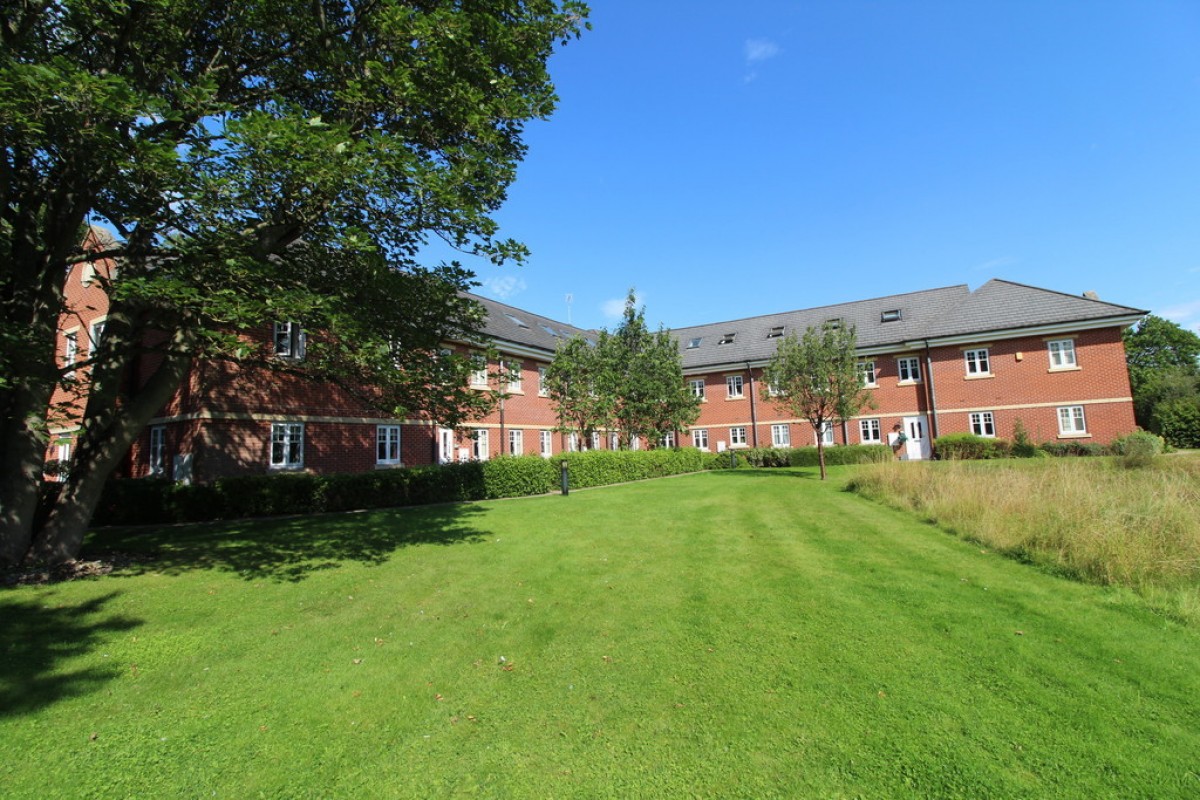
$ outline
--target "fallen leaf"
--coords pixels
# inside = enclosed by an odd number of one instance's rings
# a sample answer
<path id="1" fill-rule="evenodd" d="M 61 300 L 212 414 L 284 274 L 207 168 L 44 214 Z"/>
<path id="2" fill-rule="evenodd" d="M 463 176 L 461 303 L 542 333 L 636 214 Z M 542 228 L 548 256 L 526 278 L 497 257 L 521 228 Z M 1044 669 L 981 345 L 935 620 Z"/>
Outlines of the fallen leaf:
<path id="1" fill-rule="evenodd" d="M 1024 631 L 1020 630 L 1016 630 L 1015 632 L 1014 630 L 1015 635 L 1022 636 L 1024 635 Z"/>
<path id="2" fill-rule="evenodd" d="M 96 741 L 98 738 L 98 734 L 97 732 L 93 732 L 89 737 L 89 741 Z"/>
<path id="3" fill-rule="evenodd" d="M 443 697 L 440 693 L 435 695 L 435 700 L 439 701 L 443 701 Z"/>
<path id="4" fill-rule="evenodd" d="M 357 658 L 352 660 L 352 664 L 358 665 L 362 663 L 363 659 L 359 658 Z"/>

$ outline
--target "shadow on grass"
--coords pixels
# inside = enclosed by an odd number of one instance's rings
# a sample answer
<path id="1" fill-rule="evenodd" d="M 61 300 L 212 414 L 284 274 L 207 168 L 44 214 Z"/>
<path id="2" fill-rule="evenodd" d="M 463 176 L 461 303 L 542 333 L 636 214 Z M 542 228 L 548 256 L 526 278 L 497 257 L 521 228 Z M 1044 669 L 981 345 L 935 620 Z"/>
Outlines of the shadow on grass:
<path id="1" fill-rule="evenodd" d="M 62 670 L 62 662 L 89 652 L 105 633 L 134 629 L 143 623 L 139 620 L 106 614 L 103 607 L 120 593 L 111 592 L 78 605 L 53 606 L 53 595 L 42 595 L 35 598 L 0 594 L 0 717 L 28 714 L 62 699 L 95 691 L 103 684 L 119 676 L 124 665 L 115 664 L 72 671 Z"/>
<path id="2" fill-rule="evenodd" d="M 132 563 L 121 568 L 119 575 L 134 575 L 146 573 L 177 574 L 192 570 L 217 570 L 233 572 L 248 580 L 298 581 L 317 571 L 336 568 L 345 562 L 383 564 L 396 550 L 413 545 L 447 545 L 481 540 L 485 533 L 472 527 L 471 519 L 485 512 L 469 503 L 429 507 L 268 519 L 255 519 L 187 525 L 114 528 L 94 530 L 85 544 L 85 557 L 103 558 L 108 551 L 133 554 Z"/>

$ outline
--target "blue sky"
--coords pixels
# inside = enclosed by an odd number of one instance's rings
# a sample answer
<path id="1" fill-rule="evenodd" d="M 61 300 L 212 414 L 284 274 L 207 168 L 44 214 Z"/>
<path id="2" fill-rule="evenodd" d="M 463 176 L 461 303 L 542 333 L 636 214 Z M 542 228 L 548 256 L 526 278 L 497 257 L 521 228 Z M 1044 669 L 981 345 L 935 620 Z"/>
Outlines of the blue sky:
<path id="1" fill-rule="evenodd" d="M 962 283 L 975 288 L 993 276 L 1071 293 L 1095 290 L 1102 299 L 1147 309 L 1200 331 L 1200 2 L 849 2 L 593 0 L 592 30 L 557 54 L 550 65 L 562 100 L 555 116 L 528 129 L 529 154 L 499 216 L 505 234 L 524 241 L 534 253 L 525 266 L 499 268 L 465 258 L 483 284 L 479 292 L 547 316 L 572 320 L 583 327 L 613 326 L 626 290 L 636 286 L 651 325 L 683 326 Z"/>

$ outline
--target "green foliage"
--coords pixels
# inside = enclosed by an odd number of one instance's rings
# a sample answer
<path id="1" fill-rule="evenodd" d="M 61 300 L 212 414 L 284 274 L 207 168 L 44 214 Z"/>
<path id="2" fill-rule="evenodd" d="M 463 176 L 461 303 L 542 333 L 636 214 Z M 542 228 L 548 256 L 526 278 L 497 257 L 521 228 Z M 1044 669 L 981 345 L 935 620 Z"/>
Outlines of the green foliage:
<path id="1" fill-rule="evenodd" d="M 685 431 L 699 417 L 700 399 L 693 396 L 684 383 L 681 357 L 676 343 L 664 328 L 651 333 L 645 324 L 644 309 L 637 309 L 635 296 L 632 289 L 626 302 L 623 320 L 614 332 L 600 331 L 594 343 L 578 335 L 560 344 L 546 375 L 547 389 L 559 420 L 559 430 L 578 433 L 586 440 L 594 430 L 618 430 L 622 447 L 627 449 L 635 437 L 654 443 L 672 431 Z"/>
<path id="2" fill-rule="evenodd" d="M 880 462 L 893 460 L 894 455 L 890 447 L 883 445 L 841 445 L 824 449 L 824 457 L 826 465 L 850 465 Z M 789 450 L 789 466 L 819 466 L 820 455 L 817 447 L 809 446 Z"/>
<path id="3" fill-rule="evenodd" d="M 1011 456 L 1018 458 L 1032 458 L 1037 457 L 1038 451 L 1037 445 L 1030 439 L 1028 432 L 1023 422 L 1019 417 L 1014 420 L 1014 428 L 1013 439 L 1011 449 Z"/>
<path id="4" fill-rule="evenodd" d="M 1010 455 L 1010 444 L 1005 440 L 980 436 L 970 433 L 954 433 L 938 437 L 933 444 L 937 457 L 943 460 L 970 460 L 1004 458 Z"/>
<path id="5" fill-rule="evenodd" d="M 728 450 L 724 452 L 702 454 L 703 460 L 703 469 L 708 470 L 727 470 L 744 468 L 750 466 L 746 456 L 746 451 Z"/>
<path id="6" fill-rule="evenodd" d="M 93 521 L 98 525 L 137 525 L 306 514 L 491 499 L 551 493 L 560 489 L 560 461 L 567 460 L 571 488 L 585 488 L 700 471 L 705 468 L 704 455 L 692 447 L 646 451 L 592 451 L 568 454 L 560 458 L 545 459 L 537 455 L 503 456 L 484 462 L 473 461 L 351 474 L 313 475 L 304 473 L 229 477 L 204 485 L 183 485 L 161 480 L 137 479 L 108 481 Z M 52 502 L 60 484 L 47 484 L 45 504 Z"/>
<path id="7" fill-rule="evenodd" d="M 1110 446 L 1110 450 L 1117 458 L 1118 463 L 1127 468 L 1136 468 L 1148 466 L 1153 462 L 1155 457 L 1164 452 L 1165 444 L 1163 438 L 1144 431 L 1138 431 L 1114 440 Z"/>
<path id="8" fill-rule="evenodd" d="M 100 256 L 119 261 L 119 279 L 99 281 L 111 302 L 103 347 L 90 355 L 94 390 L 102 374 L 134 396 L 91 392 L 87 414 L 92 421 L 121 417 L 121 426 L 85 423 L 70 485 L 101 482 L 167 395 L 188 357 L 228 358 L 361 388 L 360 400 L 389 412 L 422 415 L 451 427 L 483 409 L 490 397 L 464 386 L 469 363 L 434 358 L 442 341 L 477 341 L 481 310 L 460 294 L 472 276 L 457 264 L 425 265 L 418 259 L 431 238 L 498 262 L 525 257 L 523 245 L 500 237 L 494 216 L 525 152 L 524 125 L 548 117 L 557 101 L 546 65 L 554 49 L 586 28 L 587 6 L 576 0 L 433 2 L 314 0 L 242 0 L 232 3 L 61 1 L 6 4 L 0 58 L 0 188 L 6 214 L 0 237 L 0 440 L 32 459 L 45 444 L 26 431 L 26 420 L 41 418 L 60 373 L 53 361 L 61 292 L 69 267 Z M 301 320 L 313 332 L 305 361 L 279 364 L 262 345 L 238 335 L 277 320 Z M 158 373 L 123 379 L 151 343 L 164 355 Z M 112 232 L 88 254 L 79 247 L 85 221 Z M 35 491 L 29 476 L 14 469 L 0 483 Z M 1 519 L 0 536 L 29 538 L 28 519 L 12 529 Z M 269 502 L 244 486 L 249 505 Z"/>
<path id="9" fill-rule="evenodd" d="M 829 325 L 807 328 L 801 338 L 792 330 L 781 340 L 765 371 L 773 405 L 790 415 L 804 418 L 819 432 L 829 425 L 845 421 L 873 402 L 871 392 L 863 387 L 856 352 L 857 337 L 853 326 Z M 822 480 L 826 478 L 823 442 L 818 438 L 817 451 Z"/>
<path id="10" fill-rule="evenodd" d="M 1045 442 L 1038 445 L 1041 451 L 1053 457 L 1092 457 L 1110 455 L 1110 450 L 1106 445 L 1078 440 L 1066 440 L 1054 442 Z"/>
<path id="11" fill-rule="evenodd" d="M 1200 447 L 1200 335 L 1171 322 L 1150 314 L 1134 329 L 1125 331 L 1124 337 L 1137 423 L 1146 429 L 1161 435 L 1174 447 Z"/>

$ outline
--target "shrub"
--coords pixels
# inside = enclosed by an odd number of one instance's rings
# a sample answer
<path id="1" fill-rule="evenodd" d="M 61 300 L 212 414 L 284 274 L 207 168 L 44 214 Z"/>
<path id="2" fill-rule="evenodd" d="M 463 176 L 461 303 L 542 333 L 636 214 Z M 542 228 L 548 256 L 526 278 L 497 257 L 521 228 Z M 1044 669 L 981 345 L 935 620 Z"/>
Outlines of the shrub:
<path id="1" fill-rule="evenodd" d="M 1110 451 L 1108 447 L 1101 444 L 1079 441 L 1065 441 L 1061 442 L 1050 442 L 1042 443 L 1039 448 L 1050 455 L 1056 457 L 1080 457 L 1108 455 Z"/>
<path id="2" fill-rule="evenodd" d="M 1163 437 L 1171 446 L 1181 448 L 1200 448 L 1200 398 L 1192 396 L 1173 399 L 1159 404 L 1153 411 L 1153 422 L 1161 432 Z"/>
<path id="3" fill-rule="evenodd" d="M 946 460 L 971 460 L 1004 458 L 1008 456 L 1011 448 L 1010 444 L 1005 440 L 979 436 L 971 433 L 954 433 L 938 437 L 933 445 L 939 459 Z"/>
<path id="4" fill-rule="evenodd" d="M 502 456 L 484 463 L 483 468 L 484 491 L 487 498 L 515 497 L 549 493 L 559 484 L 560 478 L 558 461 L 546 459 L 536 454 L 517 456 Z"/>
<path id="5" fill-rule="evenodd" d="M 1111 450 L 1117 457 L 1118 463 L 1127 468 L 1135 468 L 1147 466 L 1152 463 L 1155 457 L 1164 451 L 1164 442 L 1162 438 L 1151 433 L 1143 431 L 1137 431 L 1126 436 L 1118 438 L 1111 443 Z"/>
<path id="6" fill-rule="evenodd" d="M 764 467 L 768 468 L 789 466 L 791 448 L 753 448 L 740 453 L 752 467 Z"/>
<path id="7" fill-rule="evenodd" d="M 750 465 L 742 453 L 735 451 L 725 451 L 725 452 L 706 454 L 703 457 L 703 465 L 705 470 L 720 470 L 735 469 L 748 466 Z"/>
<path id="8" fill-rule="evenodd" d="M 172 495 L 177 487 L 171 480 L 146 478 L 142 479 L 121 479 L 107 482 L 93 516 L 93 524 L 162 524 L 174 521 L 176 517 L 172 502 Z"/>
<path id="9" fill-rule="evenodd" d="M 1011 448 L 1011 453 L 1012 457 L 1021 458 L 1032 458 L 1037 456 L 1039 452 L 1037 446 L 1030 438 L 1022 420 L 1018 418 L 1014 420 L 1013 437 Z"/>

